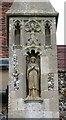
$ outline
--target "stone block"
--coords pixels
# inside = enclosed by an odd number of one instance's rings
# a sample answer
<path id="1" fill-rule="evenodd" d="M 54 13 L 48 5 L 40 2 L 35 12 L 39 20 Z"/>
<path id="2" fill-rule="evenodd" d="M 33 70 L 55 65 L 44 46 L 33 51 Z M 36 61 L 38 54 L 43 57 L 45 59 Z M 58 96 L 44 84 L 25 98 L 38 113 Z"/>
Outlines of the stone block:
<path id="1" fill-rule="evenodd" d="M 41 74 L 45 74 L 49 73 L 49 61 L 48 56 L 41 56 Z"/>
<path id="2" fill-rule="evenodd" d="M 53 111 L 52 113 L 52 117 L 57 119 L 58 117 L 59 119 L 59 112 L 57 112 Z"/>
<path id="3" fill-rule="evenodd" d="M 52 118 L 52 111 L 44 111 L 44 116 L 45 120 L 47 118 Z"/>
<path id="4" fill-rule="evenodd" d="M 43 110 L 48 111 L 50 110 L 49 107 L 50 106 L 49 99 L 44 99 L 44 103 L 45 109 Z"/>
<path id="5" fill-rule="evenodd" d="M 43 91 L 48 89 L 48 75 L 46 74 L 42 74 L 41 76 L 41 94 L 42 94 L 42 90 Z M 44 95 L 42 95 L 42 96 L 43 96 Z"/>
<path id="6" fill-rule="evenodd" d="M 55 111 L 55 112 L 59 110 L 58 101 L 58 96 L 54 96 L 56 97 L 50 99 L 49 102 L 49 107 L 50 111 Z"/>

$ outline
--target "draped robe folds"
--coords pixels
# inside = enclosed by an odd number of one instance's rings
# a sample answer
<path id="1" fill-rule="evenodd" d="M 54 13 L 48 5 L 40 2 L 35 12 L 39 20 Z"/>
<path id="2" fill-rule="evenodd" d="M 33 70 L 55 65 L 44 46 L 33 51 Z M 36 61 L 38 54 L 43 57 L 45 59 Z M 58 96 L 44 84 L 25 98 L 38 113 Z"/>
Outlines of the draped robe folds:
<path id="1" fill-rule="evenodd" d="M 38 91 L 39 89 L 39 66 L 38 65 L 34 63 L 30 63 L 28 66 L 27 75 L 28 80 L 28 84 L 29 90 L 30 90 L 34 89 Z"/>

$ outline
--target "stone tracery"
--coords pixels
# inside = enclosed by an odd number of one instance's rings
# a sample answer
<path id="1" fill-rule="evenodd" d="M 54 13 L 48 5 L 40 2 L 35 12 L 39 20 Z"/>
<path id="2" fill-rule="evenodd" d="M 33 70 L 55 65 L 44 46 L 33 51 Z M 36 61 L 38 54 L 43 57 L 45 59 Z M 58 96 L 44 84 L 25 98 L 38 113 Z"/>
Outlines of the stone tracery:
<path id="1" fill-rule="evenodd" d="M 33 45 L 31 44 L 38 45 L 38 39 L 36 38 L 36 34 L 34 33 L 37 33 L 41 31 L 41 29 L 38 22 L 33 20 L 29 21 L 25 24 L 25 31 L 30 33 L 30 38 L 28 38 L 27 46 L 28 45 Z"/>

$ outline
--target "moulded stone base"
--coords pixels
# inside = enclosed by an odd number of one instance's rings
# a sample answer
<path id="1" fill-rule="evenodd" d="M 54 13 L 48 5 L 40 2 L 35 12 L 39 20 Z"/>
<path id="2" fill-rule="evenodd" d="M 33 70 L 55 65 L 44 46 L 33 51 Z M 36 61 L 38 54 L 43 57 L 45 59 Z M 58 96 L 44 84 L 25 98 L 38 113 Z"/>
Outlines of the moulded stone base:
<path id="1" fill-rule="evenodd" d="M 44 101 L 39 97 L 35 97 L 29 96 L 23 101 L 27 103 L 34 102 L 32 103 L 36 102 L 39 102 L 40 103 Z"/>

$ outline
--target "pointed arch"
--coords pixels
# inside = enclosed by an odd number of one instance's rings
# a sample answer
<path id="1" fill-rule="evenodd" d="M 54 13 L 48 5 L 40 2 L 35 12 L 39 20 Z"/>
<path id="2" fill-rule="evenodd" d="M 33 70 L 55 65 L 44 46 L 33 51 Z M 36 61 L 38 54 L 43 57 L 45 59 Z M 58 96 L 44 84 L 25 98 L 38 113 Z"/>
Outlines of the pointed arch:
<path id="1" fill-rule="evenodd" d="M 47 20 L 45 23 L 45 44 L 46 46 L 50 46 L 51 44 L 51 22 Z"/>
<path id="2" fill-rule="evenodd" d="M 16 22 L 15 20 L 14 27 L 14 44 L 16 45 L 20 45 L 20 32 L 21 34 L 20 26 L 21 28 L 20 21 L 18 19 Z"/>

